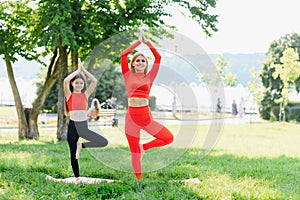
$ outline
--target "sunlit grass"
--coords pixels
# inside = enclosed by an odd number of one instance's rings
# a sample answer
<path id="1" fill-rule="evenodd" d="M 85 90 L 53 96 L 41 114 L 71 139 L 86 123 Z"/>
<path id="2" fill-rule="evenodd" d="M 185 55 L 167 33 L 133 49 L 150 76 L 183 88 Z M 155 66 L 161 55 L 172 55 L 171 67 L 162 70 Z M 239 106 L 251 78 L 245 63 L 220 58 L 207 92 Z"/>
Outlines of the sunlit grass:
<path id="1" fill-rule="evenodd" d="M 13 106 L 0 106 L 0 111 L 1 109 L 0 115 L 0 119 L 3 118 L 17 117 L 17 115 L 16 108 Z"/>
<path id="2" fill-rule="evenodd" d="M 18 141 L 17 130 L 0 130 L 0 199 L 140 199 L 209 199 L 213 200 L 234 199 L 300 199 L 300 136 L 299 132 L 300 126 L 296 124 L 274 123 L 269 123 L 241 124 L 224 124 L 218 142 L 211 152 L 204 157 L 202 148 L 205 138 L 209 132 L 210 124 L 200 124 L 194 133 L 195 127 L 172 125 L 167 126 L 177 137 L 182 136 L 183 148 L 180 143 L 169 147 L 146 152 L 143 160 L 144 168 L 161 166 L 159 162 L 150 162 L 156 159 L 163 158 L 162 162 L 167 162 L 172 156 L 176 158 L 161 169 L 145 172 L 143 181 L 136 181 L 131 170 L 128 145 L 121 127 L 104 129 L 94 126 L 90 128 L 106 136 L 110 142 L 108 147 L 100 151 L 94 151 L 99 154 L 99 161 L 88 151 L 82 151 L 80 158 L 80 168 L 83 176 L 115 179 L 122 181 L 115 183 L 102 183 L 90 185 L 78 184 L 79 185 L 52 182 L 45 179 L 46 175 L 61 178 L 73 177 L 69 159 L 69 151 L 67 142 L 56 142 L 56 129 L 40 129 L 40 140 L 28 140 Z M 173 182 L 168 181 L 173 180 L 181 180 L 195 177 L 200 180 L 200 184 Z M 104 160 L 112 165 L 118 165 L 128 167 L 128 169 L 117 170 L 104 163 Z M 146 141 L 150 138 L 144 133 L 142 140 Z M 117 164 L 126 158 L 128 161 L 127 165 L 123 163 Z"/>

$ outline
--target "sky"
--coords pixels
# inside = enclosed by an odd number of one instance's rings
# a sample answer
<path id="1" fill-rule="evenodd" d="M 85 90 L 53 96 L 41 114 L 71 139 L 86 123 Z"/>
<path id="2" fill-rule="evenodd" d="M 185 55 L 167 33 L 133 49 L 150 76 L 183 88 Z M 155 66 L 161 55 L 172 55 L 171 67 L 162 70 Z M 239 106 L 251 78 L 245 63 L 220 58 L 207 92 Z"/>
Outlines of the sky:
<path id="1" fill-rule="evenodd" d="M 218 0 L 216 8 L 211 10 L 212 12 L 219 15 L 217 27 L 219 32 L 213 32 L 212 37 L 207 37 L 197 23 L 180 15 L 173 9 L 175 15 L 173 19 L 167 21 L 167 23 L 175 25 L 179 28 L 178 32 L 187 36 L 196 42 L 209 54 L 238 53 L 266 53 L 271 42 L 278 39 L 286 34 L 295 32 L 300 34 L 300 11 L 299 13 L 300 4 L 300 0 Z"/>

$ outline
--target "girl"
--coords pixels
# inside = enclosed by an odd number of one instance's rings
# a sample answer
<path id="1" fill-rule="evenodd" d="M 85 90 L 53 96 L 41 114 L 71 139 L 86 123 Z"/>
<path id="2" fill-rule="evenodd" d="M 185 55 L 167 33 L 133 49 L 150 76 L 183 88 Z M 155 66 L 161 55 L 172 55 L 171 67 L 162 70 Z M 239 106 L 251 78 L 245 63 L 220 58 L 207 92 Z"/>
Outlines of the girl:
<path id="1" fill-rule="evenodd" d="M 87 118 L 87 109 L 88 99 L 94 90 L 97 84 L 96 78 L 84 68 L 79 58 L 78 65 L 78 69 L 67 76 L 64 80 L 64 93 L 66 100 L 67 108 L 67 112 L 70 118 L 68 126 L 67 138 L 70 150 L 71 161 L 72 169 L 77 181 L 79 181 L 80 174 L 79 171 L 78 159 L 81 148 L 103 147 L 107 146 L 108 142 L 105 138 L 92 131 L 88 129 Z M 90 85 L 88 87 L 86 83 L 85 77 L 82 73 L 83 71 L 91 81 Z M 85 143 L 78 143 L 79 136 L 89 141 Z"/>
<path id="2" fill-rule="evenodd" d="M 100 109 L 100 104 L 98 99 L 94 98 L 92 101 L 90 108 L 88 111 L 89 120 L 90 122 L 93 118 L 96 121 L 98 121 L 100 117 L 98 116 Z"/>
<path id="3" fill-rule="evenodd" d="M 148 104 L 149 95 L 151 87 L 159 69 L 161 56 L 151 43 L 145 39 L 143 31 L 141 29 L 139 40 L 134 43 L 121 53 L 121 62 L 122 72 L 128 95 L 128 109 L 125 121 L 125 132 L 131 153 L 131 160 L 135 175 L 137 179 L 142 179 L 141 161 L 143 152 L 152 148 L 159 147 L 169 144 L 173 141 L 173 136 L 171 132 L 161 124 L 153 120 Z M 151 50 L 155 58 L 152 68 L 148 74 L 148 61 L 145 55 L 139 52 L 135 53 L 130 63 L 130 67 L 128 67 L 128 56 L 136 47 L 142 43 L 143 41 Z M 140 140 L 140 132 L 141 128 L 156 138 L 146 144 L 139 144 Z"/>

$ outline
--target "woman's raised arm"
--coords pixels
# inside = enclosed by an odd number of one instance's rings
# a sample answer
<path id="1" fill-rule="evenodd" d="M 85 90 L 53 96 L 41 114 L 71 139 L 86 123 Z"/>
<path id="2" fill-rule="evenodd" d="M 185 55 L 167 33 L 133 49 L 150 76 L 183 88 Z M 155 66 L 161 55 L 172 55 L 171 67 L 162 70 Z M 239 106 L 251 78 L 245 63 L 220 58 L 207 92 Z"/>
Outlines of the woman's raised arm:
<path id="1" fill-rule="evenodd" d="M 121 53 L 121 64 L 122 74 L 124 75 L 129 71 L 128 62 L 128 56 L 135 48 L 141 44 L 141 41 L 139 40 L 137 40 Z"/>

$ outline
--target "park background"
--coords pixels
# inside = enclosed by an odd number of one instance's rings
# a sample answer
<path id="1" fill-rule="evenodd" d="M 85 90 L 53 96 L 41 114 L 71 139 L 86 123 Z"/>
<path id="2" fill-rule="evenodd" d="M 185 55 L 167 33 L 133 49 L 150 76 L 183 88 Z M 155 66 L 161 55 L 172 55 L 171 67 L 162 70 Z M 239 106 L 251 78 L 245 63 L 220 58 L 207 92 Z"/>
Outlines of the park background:
<path id="1" fill-rule="evenodd" d="M 204 158 L 199 159 L 202 152 L 200 145 L 203 141 L 203 136 L 195 140 L 182 156 L 168 167 L 151 173 L 146 173 L 144 182 L 136 182 L 129 173 L 114 170 L 96 161 L 87 153 L 82 155 L 82 163 L 84 173 L 88 176 L 117 179 L 122 179 L 122 184 L 115 183 L 111 184 L 105 183 L 90 185 L 74 185 L 50 182 L 44 179 L 47 174 L 62 178 L 71 176 L 71 171 L 69 166 L 66 143 L 57 143 L 55 131 L 41 128 L 40 139 L 19 141 L 16 129 L 1 131 L 1 185 L 0 193 L 2 199 L 80 199 L 84 198 L 91 199 L 97 198 L 102 199 L 202 199 L 299 199 L 299 180 L 299 124 L 292 122 L 274 122 L 259 120 L 252 123 L 238 119 L 224 124 L 221 137 L 213 151 Z M 193 22 L 183 20 L 179 25 L 181 32 L 197 41 L 213 60 L 221 53 L 228 64 L 228 71 L 238 74 L 239 88 L 247 86 L 245 80 L 249 80 L 249 66 L 259 69 L 271 42 L 283 36 L 300 30 L 296 15 L 297 1 L 276 2 L 270 1 L 220 1 L 216 11 L 220 13 L 219 30 L 210 38 L 205 37 L 198 25 L 192 26 Z M 13 65 L 25 105 L 29 107 L 32 97 L 36 94 L 33 85 L 36 80 L 34 74 L 39 71 L 40 66 L 32 63 L 28 65 L 22 58 Z M 200 183 L 169 183 L 168 180 L 180 180 L 197 177 L 200 179 Z M 3 104 L 6 104 L 5 98 L 9 97 L 9 84 L 1 85 L 1 96 Z M 199 132 L 206 133 L 212 123 L 210 121 L 203 125 L 199 125 Z M 5 80 L 5 66 L 1 59 L 1 80 Z M 173 131 L 179 128 L 175 125 L 168 125 Z M 13 109 L 5 112 L 13 115 Z M 184 18 L 173 20 L 172 21 L 180 22 Z M 126 148 L 125 142 L 119 148 Z M 247 57 L 248 61 L 244 61 L 241 57 Z M 293 95 L 294 99 L 298 100 L 299 96 Z M 112 136 L 111 140 L 118 140 Z M 260 48 L 254 47 L 259 44 Z M 230 103 L 231 99 L 226 101 Z"/>

